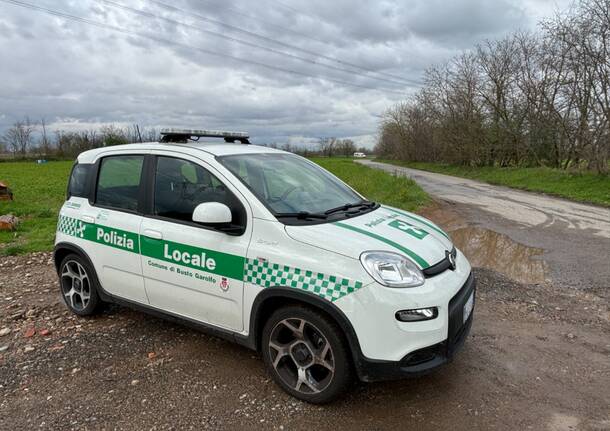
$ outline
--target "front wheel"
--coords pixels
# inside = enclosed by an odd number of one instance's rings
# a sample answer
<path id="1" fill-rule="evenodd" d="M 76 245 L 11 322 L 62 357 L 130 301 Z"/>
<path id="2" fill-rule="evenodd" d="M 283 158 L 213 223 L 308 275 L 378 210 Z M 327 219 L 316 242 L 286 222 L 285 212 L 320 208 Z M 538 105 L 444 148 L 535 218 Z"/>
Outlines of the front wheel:
<path id="1" fill-rule="evenodd" d="M 314 310 L 299 306 L 282 307 L 274 312 L 264 326 L 262 336 L 262 355 L 266 366 L 276 382 L 287 392 L 298 399 L 312 403 L 324 403 L 332 401 L 343 393 L 352 382 L 352 368 L 349 352 L 341 330 L 334 322 L 324 315 Z"/>

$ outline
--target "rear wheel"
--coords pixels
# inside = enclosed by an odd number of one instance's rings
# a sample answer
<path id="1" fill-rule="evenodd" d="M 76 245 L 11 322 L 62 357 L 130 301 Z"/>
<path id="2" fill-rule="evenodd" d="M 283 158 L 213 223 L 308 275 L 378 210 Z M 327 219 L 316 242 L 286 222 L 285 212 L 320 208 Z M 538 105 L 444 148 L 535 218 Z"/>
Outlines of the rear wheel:
<path id="1" fill-rule="evenodd" d="M 97 311 L 101 303 L 97 291 L 98 285 L 93 270 L 85 259 L 76 254 L 68 254 L 62 261 L 60 265 L 59 280 L 62 297 L 69 309 L 74 313 L 81 316 L 92 315 Z"/>
<path id="2" fill-rule="evenodd" d="M 344 392 L 352 381 L 352 373 L 350 357 L 342 332 L 334 322 L 324 315 L 314 310 L 299 306 L 290 306 L 279 309 L 270 316 L 263 329 L 262 340 L 262 353 L 265 364 L 276 382 L 287 392 L 297 398 L 312 403 L 324 403 L 332 401 Z"/>

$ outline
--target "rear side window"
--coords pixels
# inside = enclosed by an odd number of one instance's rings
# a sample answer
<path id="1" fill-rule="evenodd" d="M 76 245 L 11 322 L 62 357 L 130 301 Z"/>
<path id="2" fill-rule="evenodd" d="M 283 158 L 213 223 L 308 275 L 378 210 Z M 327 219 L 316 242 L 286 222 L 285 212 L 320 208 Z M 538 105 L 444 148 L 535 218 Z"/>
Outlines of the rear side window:
<path id="1" fill-rule="evenodd" d="M 75 164 L 72 170 L 69 182 L 68 189 L 68 199 L 73 196 L 76 197 L 87 197 L 89 189 L 89 175 L 91 171 L 93 164 Z"/>
<path id="2" fill-rule="evenodd" d="M 101 163 L 96 191 L 96 204 L 102 206 L 108 207 L 121 210 L 138 211 L 138 200 L 144 160 L 144 155 L 132 156 L 113 156 L 104 158 Z"/>

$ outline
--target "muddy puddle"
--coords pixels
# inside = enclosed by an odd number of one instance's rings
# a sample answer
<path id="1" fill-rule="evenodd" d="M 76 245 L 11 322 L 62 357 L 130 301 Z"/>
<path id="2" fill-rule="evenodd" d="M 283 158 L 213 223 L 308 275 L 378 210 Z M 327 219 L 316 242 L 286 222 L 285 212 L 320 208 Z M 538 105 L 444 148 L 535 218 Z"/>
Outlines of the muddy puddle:
<path id="1" fill-rule="evenodd" d="M 465 227 L 449 232 L 454 243 L 468 258 L 472 266 L 488 268 L 495 270 L 518 282 L 530 284 L 542 283 L 546 281 L 547 265 L 541 258 L 543 250 L 526 246 L 516 242 L 507 236 L 487 229 L 476 227 Z"/>
<path id="2" fill-rule="evenodd" d="M 548 266 L 542 258 L 543 250 L 538 248 L 530 247 L 516 242 L 506 235 L 487 229 L 469 225 L 450 207 L 442 205 L 425 209 L 421 214 L 429 218 L 442 227 L 448 232 L 457 248 L 461 250 L 469 260 L 473 267 L 481 267 L 495 270 L 518 282 L 529 284 L 538 284 L 548 281 Z"/>

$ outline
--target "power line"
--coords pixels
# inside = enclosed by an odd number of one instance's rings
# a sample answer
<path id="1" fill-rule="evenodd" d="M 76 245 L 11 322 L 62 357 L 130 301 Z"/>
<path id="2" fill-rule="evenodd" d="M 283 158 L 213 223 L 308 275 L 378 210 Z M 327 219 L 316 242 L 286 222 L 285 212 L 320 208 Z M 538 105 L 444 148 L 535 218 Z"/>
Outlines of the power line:
<path id="1" fill-rule="evenodd" d="M 215 24 L 246 35 L 291 49 L 306 53 L 315 57 L 323 58 L 340 64 L 368 72 L 403 81 L 407 84 L 414 85 L 422 85 L 417 81 L 378 71 L 351 63 L 337 58 L 325 55 L 274 39 L 230 24 L 225 23 L 221 21 L 204 16 L 195 12 L 193 12 L 170 5 L 158 0 L 145 0 L 158 5 L 166 9 L 176 11 L 201 20 Z"/>
<path id="2" fill-rule="evenodd" d="M 277 0 L 273 0 L 273 2 L 286 9 L 294 13 L 309 17 L 310 18 L 316 20 L 320 19 L 319 18 L 311 14 L 297 9 L 290 5 L 289 5 Z"/>
<path id="3" fill-rule="evenodd" d="M 253 43 L 242 39 L 237 38 L 189 24 L 169 18 L 157 15 L 153 13 L 138 9 L 110 0 L 95 0 L 98 2 L 106 4 L 129 12 L 135 14 L 149 18 L 162 20 L 182 27 L 187 27 L 203 33 L 209 34 L 213 36 L 225 39 L 244 45 L 305 62 L 337 71 L 341 72 L 345 72 L 367 78 L 385 82 L 395 85 L 404 86 L 403 83 L 379 77 L 365 75 L 360 73 L 354 72 L 348 69 L 326 64 L 307 58 L 299 56 L 283 51 Z"/>
<path id="4" fill-rule="evenodd" d="M 2 2 L 45 13 L 49 15 L 60 17 L 69 20 L 78 22 L 128 35 L 148 39 L 165 44 L 177 46 L 184 48 L 201 52 L 211 55 L 230 59 L 240 63 L 246 63 L 269 69 L 310 78 L 320 79 L 347 86 L 370 90 L 404 95 L 403 93 L 396 91 L 371 87 L 332 78 L 317 76 L 294 70 L 270 65 L 252 60 L 245 59 L 225 53 L 217 52 L 194 46 L 154 36 L 133 31 L 112 25 L 103 23 L 78 16 L 17 0 L 0 0 Z"/>
<path id="5" fill-rule="evenodd" d="M 298 36 L 304 38 L 311 40 L 315 42 L 327 44 L 327 42 L 307 34 L 295 30 L 288 27 L 282 26 L 265 19 L 252 15 L 248 13 L 244 9 L 235 7 L 235 5 L 229 7 L 226 3 L 228 2 L 223 2 L 222 8 L 236 14 L 258 22 L 264 23 L 267 25 Z M 209 0 L 199 0 L 208 3 L 218 3 L 213 1 Z"/>

